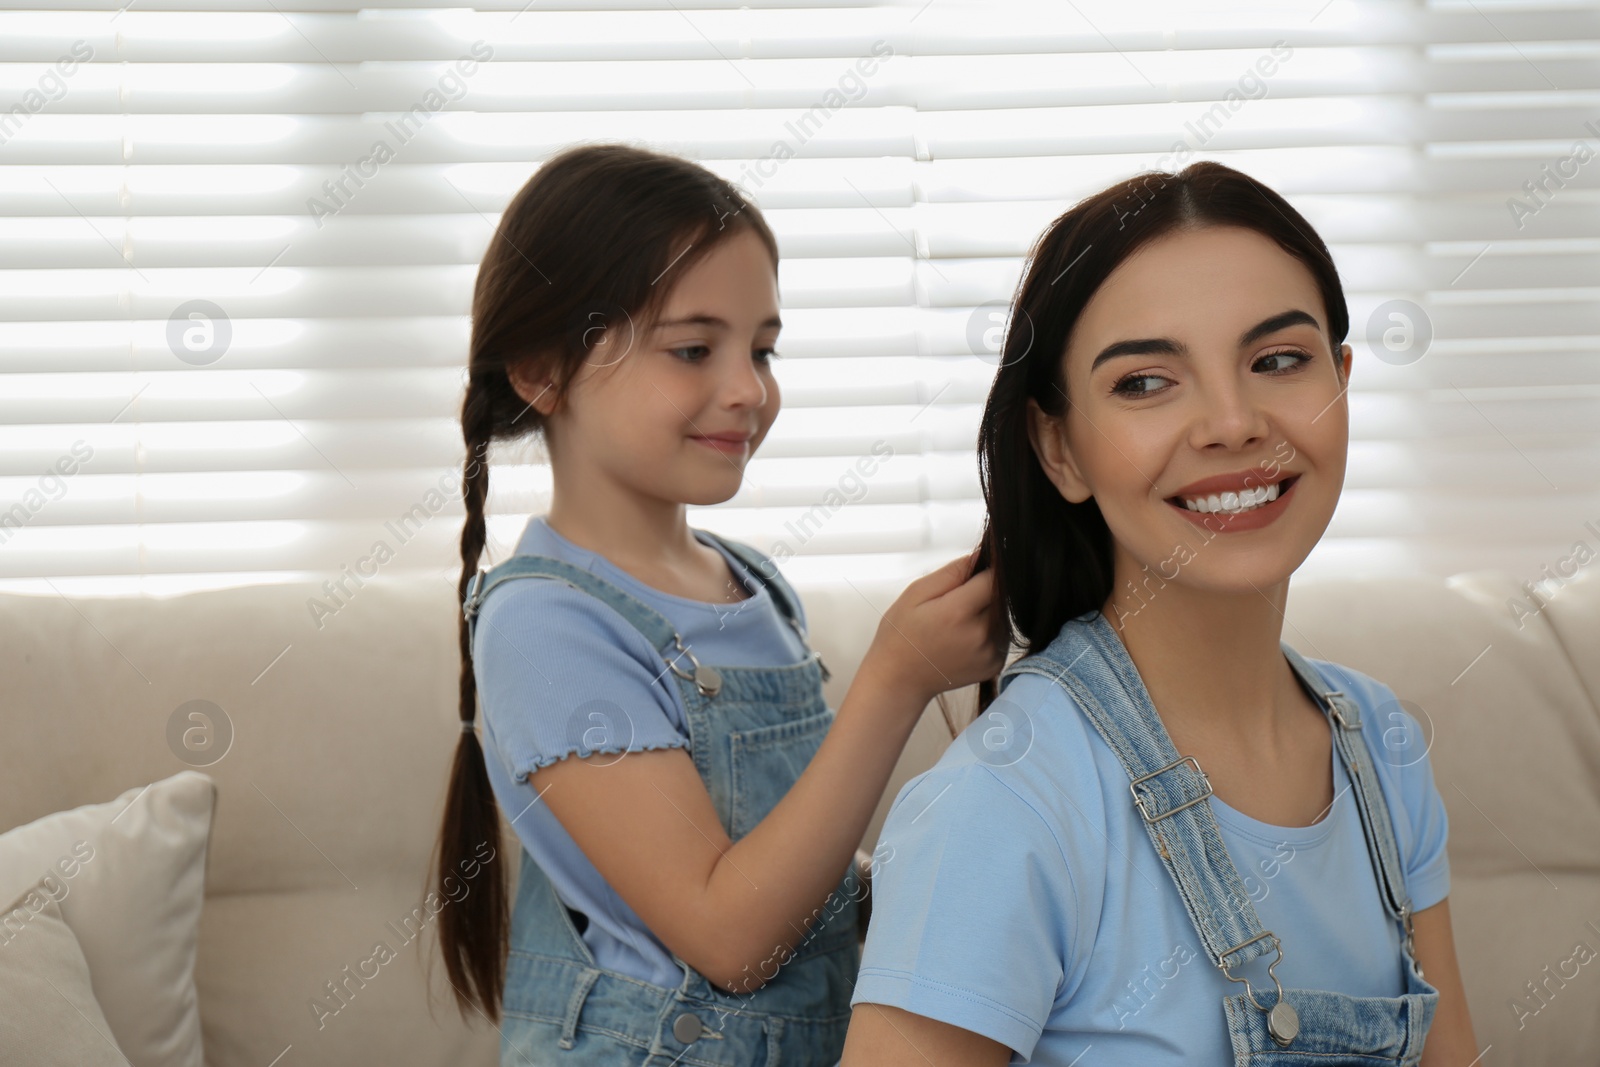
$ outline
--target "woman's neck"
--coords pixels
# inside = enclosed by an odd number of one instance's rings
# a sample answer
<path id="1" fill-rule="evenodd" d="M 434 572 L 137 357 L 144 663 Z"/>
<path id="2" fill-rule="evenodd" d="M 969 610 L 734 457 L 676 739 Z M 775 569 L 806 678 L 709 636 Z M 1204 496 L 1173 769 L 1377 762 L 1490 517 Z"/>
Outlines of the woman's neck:
<path id="1" fill-rule="evenodd" d="M 1288 581 L 1236 595 L 1199 590 L 1168 581 L 1153 594 L 1133 602 L 1113 595 L 1101 609 L 1119 635 L 1164 722 L 1191 732 L 1202 732 L 1220 742 L 1246 744 L 1252 748 L 1275 748 L 1283 741 L 1287 727 L 1285 712 L 1303 704 L 1296 679 L 1280 648 Z"/>

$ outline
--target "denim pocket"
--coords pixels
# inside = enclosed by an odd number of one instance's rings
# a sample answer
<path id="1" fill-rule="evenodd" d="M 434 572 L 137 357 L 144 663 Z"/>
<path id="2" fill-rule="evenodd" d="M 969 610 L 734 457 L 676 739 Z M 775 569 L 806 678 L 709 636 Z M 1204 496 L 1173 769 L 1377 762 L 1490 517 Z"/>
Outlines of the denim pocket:
<path id="1" fill-rule="evenodd" d="M 1288 1048 L 1280 1048 L 1271 1037 L 1264 1014 L 1242 993 L 1225 997 L 1223 1003 L 1229 1038 L 1238 1064 L 1247 1062 L 1254 1067 L 1346 1067 L 1410 1067 L 1418 1062 L 1437 1002 L 1437 993 L 1407 993 L 1397 997 L 1356 997 L 1332 991 L 1286 988 L 1283 995 L 1297 1010 L 1300 1030 Z"/>
<path id="2" fill-rule="evenodd" d="M 731 813 L 729 836 L 735 841 L 748 833 L 772 810 L 802 773 L 816 752 L 834 718 L 834 712 L 830 709 L 808 717 L 767 726 L 731 733 Z"/>

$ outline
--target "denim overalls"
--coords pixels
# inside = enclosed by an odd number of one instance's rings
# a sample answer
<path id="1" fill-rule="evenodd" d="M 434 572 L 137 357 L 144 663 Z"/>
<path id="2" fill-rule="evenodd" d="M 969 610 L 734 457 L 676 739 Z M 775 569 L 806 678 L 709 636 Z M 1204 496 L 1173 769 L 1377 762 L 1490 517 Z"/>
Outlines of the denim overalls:
<path id="1" fill-rule="evenodd" d="M 1129 775 L 1131 797 L 1213 963 L 1231 980 L 1245 984 L 1244 992 L 1221 998 L 1235 1067 L 1285 1067 L 1316 1064 L 1416 1065 L 1439 997 L 1415 960 L 1410 903 L 1388 809 L 1360 725 L 1358 705 L 1326 681 L 1296 650 L 1280 640 L 1280 647 L 1302 684 L 1328 716 L 1334 741 L 1352 782 L 1366 840 L 1387 909 L 1401 926 L 1407 988 L 1400 997 L 1356 997 L 1328 991 L 1283 988 L 1274 971 L 1285 950 L 1276 934 L 1264 930 L 1224 844 L 1210 804 L 1211 785 L 1193 756 L 1180 758 L 1118 633 L 1099 609 L 1069 620 L 1046 649 L 1016 661 L 1002 672 L 1000 690 L 1020 671 L 1046 675 L 1068 692 L 1118 758 Z M 1275 990 L 1257 990 L 1233 971 L 1268 951 L 1277 953 L 1268 969 Z"/>
<path id="2" fill-rule="evenodd" d="M 502 1067 L 589 1067 L 593 1065 L 736 1067 L 832 1067 L 840 1058 L 851 1013 L 849 1001 L 859 967 L 857 905 L 866 890 L 851 867 L 803 936 L 790 950 L 774 949 L 752 972 L 771 980 L 748 995 L 724 992 L 672 953 L 683 974 L 676 989 L 600 968 L 578 931 L 587 918 L 561 904 L 544 873 L 524 848 L 512 916 L 501 1045 Z M 547 556 L 516 555 L 474 578 L 464 605 L 470 628 L 485 594 L 500 582 L 524 577 L 560 580 L 605 602 L 641 631 L 663 658 L 662 672 L 675 678 L 687 712 L 689 751 L 729 838 L 736 841 L 756 826 L 788 791 L 816 752 L 834 717 L 821 692 L 828 673 L 815 651 L 801 663 L 779 666 L 714 666 L 700 663 L 668 620 L 638 599 L 582 568 Z M 764 582 L 803 644 L 794 591 L 765 558 L 748 546 L 711 535 Z"/>

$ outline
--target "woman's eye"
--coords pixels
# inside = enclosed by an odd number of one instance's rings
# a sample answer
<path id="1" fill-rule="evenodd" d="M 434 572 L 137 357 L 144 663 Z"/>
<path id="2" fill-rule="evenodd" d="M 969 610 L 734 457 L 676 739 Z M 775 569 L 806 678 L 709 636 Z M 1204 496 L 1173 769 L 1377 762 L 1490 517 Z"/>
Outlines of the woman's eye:
<path id="1" fill-rule="evenodd" d="M 782 358 L 781 354 L 774 348 L 757 348 L 756 353 L 758 358 L 758 362 L 765 364 L 774 359 Z"/>
<path id="2" fill-rule="evenodd" d="M 693 345 L 668 349 L 669 353 L 686 362 L 697 362 L 704 356 L 694 357 L 687 357 L 680 354 L 685 353 L 708 353 L 709 349 L 707 345 L 697 344 Z"/>
<path id="3" fill-rule="evenodd" d="M 1288 349 L 1269 353 L 1263 355 L 1256 361 L 1258 365 L 1261 361 L 1266 360 L 1293 357 L 1295 362 L 1276 371 L 1271 371 L 1267 373 L 1287 373 L 1311 361 L 1312 357 L 1298 350 Z"/>
<path id="4" fill-rule="evenodd" d="M 1115 395 L 1134 397 L 1152 395 L 1164 390 L 1151 386 L 1140 388 L 1135 387 L 1135 383 L 1150 381 L 1165 381 L 1169 380 L 1157 375 L 1144 373 L 1135 373 L 1118 380 L 1111 388 L 1111 392 Z M 1294 360 L 1286 366 L 1265 370 L 1269 374 L 1287 374 L 1312 361 L 1313 357 L 1299 350 L 1287 349 L 1265 354 L 1257 358 L 1254 365 L 1259 366 L 1266 360 Z"/>
<path id="5" fill-rule="evenodd" d="M 1120 379 L 1111 387 L 1111 392 L 1115 395 L 1130 396 L 1140 396 L 1151 395 L 1159 390 L 1152 388 L 1144 388 L 1140 389 L 1132 388 L 1129 383 L 1134 383 L 1142 381 L 1167 381 L 1158 375 L 1135 373 Z"/>

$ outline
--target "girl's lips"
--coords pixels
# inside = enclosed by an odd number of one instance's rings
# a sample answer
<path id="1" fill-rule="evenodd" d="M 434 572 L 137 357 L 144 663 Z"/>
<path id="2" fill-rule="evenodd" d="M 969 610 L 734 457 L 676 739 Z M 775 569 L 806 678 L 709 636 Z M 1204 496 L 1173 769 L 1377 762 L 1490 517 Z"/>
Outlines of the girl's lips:
<path id="1" fill-rule="evenodd" d="M 1168 504 L 1176 509 L 1182 516 L 1195 525 L 1214 532 L 1243 532 L 1258 529 L 1271 524 L 1283 513 L 1301 476 L 1296 474 L 1279 483 L 1278 497 L 1269 503 L 1245 512 L 1230 514 L 1220 512 L 1206 513 L 1188 510 L 1180 498 L 1165 500 Z"/>
<path id="2" fill-rule="evenodd" d="M 710 437 L 690 436 L 692 440 L 725 453 L 740 454 L 747 450 L 749 439 L 734 440 Z"/>

